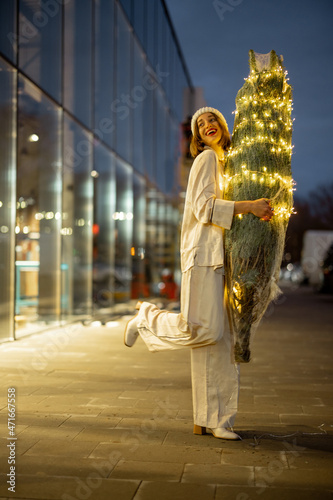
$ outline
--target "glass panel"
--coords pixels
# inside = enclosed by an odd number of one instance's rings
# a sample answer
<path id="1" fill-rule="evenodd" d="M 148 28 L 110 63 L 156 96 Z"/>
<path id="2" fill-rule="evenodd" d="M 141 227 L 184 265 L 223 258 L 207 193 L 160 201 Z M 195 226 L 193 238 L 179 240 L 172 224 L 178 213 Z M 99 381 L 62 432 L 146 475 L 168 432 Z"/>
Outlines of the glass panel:
<path id="1" fill-rule="evenodd" d="M 115 99 L 112 106 L 116 123 L 116 152 L 127 161 L 131 162 L 132 153 L 131 140 L 133 99 L 131 93 L 130 70 L 131 64 L 130 37 L 130 33 L 128 25 L 120 8 L 117 6 L 117 30 L 118 34 L 117 41 L 117 86 Z"/>
<path id="2" fill-rule="evenodd" d="M 10 0 L 2 0 L 0 3 L 0 51 L 9 59 L 16 65 L 17 47 L 16 17 L 17 14 L 16 9 L 16 1 Z"/>
<path id="3" fill-rule="evenodd" d="M 19 17 L 19 66 L 31 79 L 58 101 L 60 102 L 61 98 L 61 44 L 62 8 L 57 1 L 41 0 L 20 0 L 19 4 L 20 8 Z"/>
<path id="4" fill-rule="evenodd" d="M 17 195 L 16 250 L 16 314 L 31 319 L 50 321 L 58 320 L 60 312 L 60 284 L 61 280 L 60 257 L 61 203 L 62 188 L 61 137 L 61 110 L 42 94 L 40 90 L 23 77 L 19 77 L 18 148 Z"/>
<path id="5" fill-rule="evenodd" d="M 168 142 L 167 146 L 168 148 L 167 152 L 166 169 L 167 174 L 166 179 L 165 192 L 171 194 L 174 188 L 179 186 L 180 178 L 179 168 L 180 152 L 180 145 L 181 135 L 180 126 L 169 114 L 168 121 Z"/>
<path id="6" fill-rule="evenodd" d="M 176 74 L 175 83 L 175 112 L 177 117 L 180 122 L 184 120 L 184 105 L 183 107 L 185 89 L 187 85 L 187 81 L 185 73 L 183 69 L 183 66 L 180 59 L 178 53 L 175 60 L 176 64 L 176 69 L 175 76 Z"/>
<path id="7" fill-rule="evenodd" d="M 151 278 L 149 272 L 149 263 L 145 258 L 145 249 L 146 223 L 145 218 L 146 204 L 145 181 L 137 175 L 134 174 L 133 183 L 133 229 L 132 264 L 132 298 L 150 297 L 150 286 Z"/>
<path id="8" fill-rule="evenodd" d="M 155 65 L 156 66 L 166 72 L 166 60 L 165 56 L 166 46 L 166 25 L 167 21 L 165 17 L 165 13 L 164 8 L 161 2 L 157 2 L 156 29 L 157 36 L 156 43 L 156 48 L 155 52 L 156 56 Z"/>
<path id="9" fill-rule="evenodd" d="M 154 179 L 153 152 L 154 144 L 154 99 L 153 90 L 156 86 L 155 82 L 153 82 L 148 72 L 145 70 L 144 81 L 146 82 L 147 94 L 143 104 L 143 121 L 144 125 L 143 130 L 143 149 L 144 165 L 145 173 L 149 178 L 152 182 Z"/>
<path id="10" fill-rule="evenodd" d="M 144 136 L 143 129 L 143 111 L 147 97 L 147 93 L 152 91 L 146 89 L 145 82 L 143 79 L 144 73 L 144 60 L 138 43 L 134 40 L 134 50 L 133 73 L 133 84 L 134 84 L 132 92 L 134 110 L 133 108 L 133 164 L 135 169 L 141 173 L 144 173 L 143 154 L 143 140 Z"/>
<path id="11" fill-rule="evenodd" d="M 150 62 L 153 68 L 155 67 L 156 51 L 156 46 L 157 44 L 155 35 L 156 25 L 156 18 L 155 14 L 156 6 L 156 0 L 147 0 L 146 15 L 146 25 L 145 23 L 146 31 L 146 51 Z"/>
<path id="12" fill-rule="evenodd" d="M 64 41 L 64 106 L 87 127 L 91 127 L 91 97 L 92 87 L 91 83 L 92 51 L 92 7 L 91 0 L 71 0 L 70 2 L 66 1 L 65 6 Z"/>
<path id="13" fill-rule="evenodd" d="M 172 50 L 173 46 L 173 40 L 170 26 L 167 23 L 165 34 L 165 66 L 161 69 L 166 72 L 168 76 L 163 80 L 163 86 L 166 92 L 168 100 L 171 104 L 171 108 L 173 108 L 171 100 L 171 86 L 173 71 L 172 62 L 173 58 L 173 54 Z"/>
<path id="14" fill-rule="evenodd" d="M 75 314 L 88 315 L 92 313 L 92 237 L 93 203 L 92 154 L 92 136 L 69 117 L 65 115 L 64 128 L 64 143 L 63 208 L 62 245 L 62 314 L 67 315 Z"/>
<path id="15" fill-rule="evenodd" d="M 125 12 L 129 20 L 131 21 L 132 8 L 131 3 L 132 5 L 132 0 L 120 0 L 120 1 Z"/>
<path id="16" fill-rule="evenodd" d="M 151 293 L 155 295 L 159 293 L 158 289 L 159 277 L 159 271 L 156 267 L 156 247 L 157 237 L 158 215 L 158 193 L 154 187 L 150 186 L 147 190 L 146 207 L 146 254 L 145 252 L 147 266 L 150 275 L 151 283 Z"/>
<path id="17" fill-rule="evenodd" d="M 166 122 L 166 113 L 167 111 L 164 105 L 164 99 L 160 89 L 157 89 L 155 93 L 156 101 L 156 111 L 157 115 L 156 120 L 156 142 L 155 155 L 156 181 L 159 188 L 164 192 L 165 190 L 166 176 L 173 177 L 174 173 L 173 169 L 172 171 L 166 172 L 167 160 L 167 152 L 166 141 L 167 137 Z"/>
<path id="18" fill-rule="evenodd" d="M 144 48 L 146 44 L 145 29 L 145 22 L 146 0 L 134 0 L 133 3 L 133 23 L 136 34 L 141 43 Z"/>
<path id="19" fill-rule="evenodd" d="M 13 339 L 14 335 L 14 269 L 15 227 L 16 183 L 16 113 L 15 106 L 16 102 L 15 98 L 16 92 L 16 71 L 12 69 L 9 65 L 0 59 L 0 113 L 1 117 L 0 124 L 0 149 L 1 153 L 0 158 L 0 273 L 1 277 L 0 296 L 0 340 Z"/>
<path id="20" fill-rule="evenodd" d="M 127 301 L 130 297 L 131 283 L 132 275 L 131 271 L 132 267 L 132 260 L 131 256 L 132 252 L 133 235 L 133 197 L 132 170 L 123 162 L 118 160 L 116 166 L 116 190 L 117 194 L 116 205 L 116 210 L 114 217 L 116 224 L 115 267 L 115 295 L 114 297 L 116 302 Z"/>
<path id="21" fill-rule="evenodd" d="M 96 2 L 95 13 L 95 115 L 95 132 L 101 140 L 113 147 L 114 143 L 115 118 L 112 111 L 114 84 L 114 68 L 115 64 L 114 49 L 115 51 L 114 42 L 115 31 L 114 24 L 114 4 L 113 0 L 101 0 Z"/>
<path id="22" fill-rule="evenodd" d="M 115 159 L 113 154 L 102 145 L 98 143 L 95 147 L 94 158 L 94 167 L 97 173 L 94 179 L 94 238 L 93 253 L 94 261 L 93 280 L 94 302 L 96 307 L 101 307 L 105 308 L 109 307 L 113 304 L 115 292 L 118 292 L 119 280 L 116 280 L 115 271 L 115 248 L 116 232 L 115 234 L 116 190 Z"/>

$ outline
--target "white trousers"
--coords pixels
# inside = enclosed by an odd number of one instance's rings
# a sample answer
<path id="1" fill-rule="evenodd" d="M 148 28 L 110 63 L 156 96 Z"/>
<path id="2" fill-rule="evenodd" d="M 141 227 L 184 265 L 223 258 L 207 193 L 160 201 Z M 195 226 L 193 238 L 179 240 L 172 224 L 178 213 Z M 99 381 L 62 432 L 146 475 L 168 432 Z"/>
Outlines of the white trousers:
<path id="1" fill-rule="evenodd" d="M 224 301 L 224 284 L 222 268 L 195 266 L 182 275 L 181 300 L 181 314 L 174 313 L 159 309 L 154 305 L 144 301 L 138 315 L 138 331 L 150 351 L 154 352 L 163 350 L 191 348 L 191 366 L 194 424 L 212 428 L 221 427 L 232 427 L 237 413 L 239 386 L 239 366 L 234 362 L 233 353 L 233 341 L 228 322 Z"/>

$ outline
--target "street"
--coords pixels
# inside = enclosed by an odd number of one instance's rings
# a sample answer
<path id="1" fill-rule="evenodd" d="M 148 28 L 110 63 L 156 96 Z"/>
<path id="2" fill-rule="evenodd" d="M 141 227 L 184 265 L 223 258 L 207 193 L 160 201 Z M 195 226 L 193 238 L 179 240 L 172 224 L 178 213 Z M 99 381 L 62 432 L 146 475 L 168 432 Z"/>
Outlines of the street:
<path id="1" fill-rule="evenodd" d="M 87 499 L 94 500 L 250 500 L 324 500 L 332 498 L 333 486 L 332 460 L 333 444 L 333 327 L 333 295 L 316 294 L 307 287 L 289 288 L 270 308 L 252 339 L 252 360 L 241 366 L 241 386 L 239 410 L 234 430 L 244 438 L 236 442 L 219 440 L 210 435 L 202 436 L 193 435 L 189 350 L 150 354 L 140 338 L 131 350 L 123 345 L 123 332 L 127 316 L 113 321 L 107 326 L 72 325 L 0 345 L 1 372 L 0 425 L 0 498 L 59 500 Z"/>

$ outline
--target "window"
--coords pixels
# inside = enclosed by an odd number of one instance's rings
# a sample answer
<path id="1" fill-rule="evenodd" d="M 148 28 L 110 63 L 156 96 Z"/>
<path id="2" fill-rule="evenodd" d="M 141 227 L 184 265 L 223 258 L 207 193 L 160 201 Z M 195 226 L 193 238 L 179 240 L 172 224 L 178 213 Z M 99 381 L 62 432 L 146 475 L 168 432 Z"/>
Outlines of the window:
<path id="1" fill-rule="evenodd" d="M 0 108 L 1 112 L 0 129 L 0 148 L 1 152 L 0 159 L 0 272 L 1 276 L 0 299 L 1 306 L 0 310 L 0 340 L 13 338 L 14 334 L 14 276 L 15 220 L 16 194 L 16 111 L 15 107 L 16 91 L 16 71 L 0 58 Z"/>
<path id="2" fill-rule="evenodd" d="M 94 131 L 97 136 L 111 147 L 114 147 L 114 139 L 116 124 L 115 117 L 112 110 L 114 98 L 115 55 L 115 49 L 114 4 L 113 0 L 102 0 L 96 2 L 95 13 L 95 118 Z"/>
<path id="3" fill-rule="evenodd" d="M 91 74 L 92 66 L 92 9 L 91 0 L 72 0 L 65 3 L 64 41 L 65 45 L 64 58 L 64 106 L 87 127 L 91 127 L 92 87 L 92 78 Z"/>
<path id="4" fill-rule="evenodd" d="M 35 86 L 22 76 L 19 79 L 18 142 L 17 197 L 16 234 L 16 315 L 24 313 L 32 318 L 50 321 L 58 320 L 60 313 L 60 245 L 62 184 L 61 139 L 61 110 L 56 106 Z"/>
<path id="5" fill-rule="evenodd" d="M 45 0 L 20 0 L 19 4 L 20 8 L 19 13 L 19 67 L 26 74 L 39 86 L 59 102 L 61 101 L 61 40 L 62 32 L 61 28 L 62 8 L 58 2 L 48 2 Z"/>
<path id="6" fill-rule="evenodd" d="M 16 65 L 17 49 L 17 38 L 18 40 L 16 29 L 16 18 L 17 14 L 16 9 L 16 1 L 10 0 L 2 0 L 0 3 L 0 51 L 9 59 Z"/>
<path id="7" fill-rule="evenodd" d="M 93 205 L 92 148 L 92 135 L 84 130 L 81 126 L 65 114 L 64 127 L 64 153 L 62 213 L 63 213 L 62 230 L 62 315 L 79 314 L 90 314 L 92 307 L 92 239 Z"/>

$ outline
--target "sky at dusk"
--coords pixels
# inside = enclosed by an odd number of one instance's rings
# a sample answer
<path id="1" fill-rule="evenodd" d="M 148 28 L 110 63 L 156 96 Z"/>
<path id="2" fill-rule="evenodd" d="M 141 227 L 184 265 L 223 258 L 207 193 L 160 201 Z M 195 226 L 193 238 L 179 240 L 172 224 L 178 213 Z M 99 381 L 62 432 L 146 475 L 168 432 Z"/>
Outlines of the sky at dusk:
<path id="1" fill-rule="evenodd" d="M 293 178 L 296 182 L 296 196 L 307 197 L 310 191 L 324 184 L 333 183 L 333 164 L 331 151 L 333 144 L 333 0 L 166 0 L 167 6 L 194 86 L 203 87 L 204 95 L 208 105 L 218 108 L 224 115 L 231 131 L 233 126 L 236 94 L 249 74 L 248 53 L 250 49 L 260 53 L 266 53 L 273 49 L 284 57 L 284 63 L 293 91 L 293 116 L 294 120 L 293 141 L 294 148 L 292 159 Z"/>

